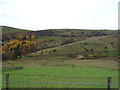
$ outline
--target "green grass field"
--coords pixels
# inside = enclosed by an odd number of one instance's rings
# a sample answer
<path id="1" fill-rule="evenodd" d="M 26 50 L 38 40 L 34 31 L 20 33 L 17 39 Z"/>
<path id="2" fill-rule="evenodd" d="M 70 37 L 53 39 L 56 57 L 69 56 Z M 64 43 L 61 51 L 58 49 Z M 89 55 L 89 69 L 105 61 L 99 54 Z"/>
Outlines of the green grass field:
<path id="1" fill-rule="evenodd" d="M 100 85 L 90 84 L 92 85 L 84 84 L 73 84 L 74 83 L 103 83 L 105 84 L 107 81 L 107 77 L 118 77 L 118 62 L 111 59 L 107 60 L 107 58 L 102 60 L 79 60 L 68 58 L 64 56 L 56 56 L 42 57 L 38 56 L 40 57 L 26 57 L 17 61 L 9 61 L 11 64 L 17 67 L 24 67 L 24 69 L 18 70 L 7 68 L 3 68 L 3 82 L 5 82 L 5 76 L 6 74 L 10 74 L 10 81 L 13 82 L 19 82 L 17 83 L 11 83 L 10 87 L 13 88 L 32 88 L 34 87 L 39 88 L 43 87 L 43 88 L 47 87 L 45 88 L 106 88 L 107 86 L 108 85 Z M 112 78 L 112 83 L 118 83 L 118 78 Z M 119 86 L 115 85 L 112 85 L 113 88 L 117 88 Z M 6 62 L 3 62 L 3 66 L 5 66 L 5 64 L 9 66 Z M 85 78 L 79 78 L 81 77 L 87 77 Z M 5 84 L 3 84 L 3 87 L 5 87 Z M 61 82 L 65 84 L 63 84 L 59 83 Z M 49 83 L 51 82 L 55 82 L 53 83 Z M 89 77 L 91 78 L 86 78 Z M 71 84 L 69 83 L 73 83 Z M 55 83 L 56 82 L 56 85 Z"/>
<path id="2" fill-rule="evenodd" d="M 8 73 L 10 74 L 10 82 L 29 82 L 27 83 L 11 83 L 10 87 L 13 88 L 26 88 L 39 87 L 56 88 L 105 88 L 108 86 L 106 85 L 97 85 L 91 84 L 91 85 L 69 84 L 61 84 L 43 83 L 37 83 L 38 82 L 55 82 L 72 83 L 105 83 L 107 82 L 107 78 L 104 77 L 116 77 L 118 76 L 118 72 L 117 70 L 113 70 L 97 68 L 88 67 L 84 66 L 85 67 L 53 67 L 35 68 L 27 68 L 20 70 L 16 70 L 5 72 L 3 72 L 3 82 L 5 82 L 5 74 Z M 112 83 L 116 83 L 118 82 L 118 78 L 112 78 Z M 117 88 L 117 85 L 112 85 L 113 88 Z M 78 78 L 79 77 L 86 77 L 86 78 Z M 5 84 L 3 84 L 3 87 L 5 87 Z M 87 78 L 88 77 L 90 77 L 92 78 Z M 33 82 L 37 82 L 35 83 Z M 97 78 L 98 77 L 100 78 Z M 30 82 L 32 83 L 29 83 Z"/>

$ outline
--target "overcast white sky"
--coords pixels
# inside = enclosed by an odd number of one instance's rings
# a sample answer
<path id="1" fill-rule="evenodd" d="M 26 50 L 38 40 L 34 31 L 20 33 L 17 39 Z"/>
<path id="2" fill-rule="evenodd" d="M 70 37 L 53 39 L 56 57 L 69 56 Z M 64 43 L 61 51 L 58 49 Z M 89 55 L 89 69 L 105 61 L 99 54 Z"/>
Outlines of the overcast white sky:
<path id="1" fill-rule="evenodd" d="M 65 28 L 84 29 L 118 29 L 118 4 L 119 0 L 0 0 L 0 25 L 10 26 L 18 28 L 28 29 L 35 30 L 52 29 Z"/>

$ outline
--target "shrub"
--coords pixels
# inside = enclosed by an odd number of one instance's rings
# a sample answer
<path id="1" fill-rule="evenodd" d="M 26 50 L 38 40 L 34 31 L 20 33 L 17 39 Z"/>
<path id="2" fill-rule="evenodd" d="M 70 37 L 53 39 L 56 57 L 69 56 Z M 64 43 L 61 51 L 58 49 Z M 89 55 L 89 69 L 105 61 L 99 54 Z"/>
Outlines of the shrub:
<path id="1" fill-rule="evenodd" d="M 114 44 L 112 41 L 111 44 Z"/>
<path id="2" fill-rule="evenodd" d="M 53 49 L 53 52 L 57 52 L 56 49 Z"/>
<path id="3" fill-rule="evenodd" d="M 20 57 L 25 54 L 29 54 L 28 53 L 36 51 L 36 44 L 35 40 L 34 42 L 35 38 L 32 34 L 32 36 L 31 40 L 25 40 L 26 38 L 25 39 L 23 35 L 19 35 L 15 38 L 17 39 L 11 40 L 3 44 L 2 45 L 2 50 L 3 54 L 2 52 L 3 58 L 4 59 L 18 59 L 16 58 Z"/>
<path id="4" fill-rule="evenodd" d="M 93 50 L 92 47 L 90 51 L 94 51 L 94 48 Z"/>
<path id="5" fill-rule="evenodd" d="M 43 53 L 43 51 L 41 51 L 41 56 Z"/>
<path id="6" fill-rule="evenodd" d="M 84 43 L 84 45 L 89 45 L 86 43 Z"/>
<path id="7" fill-rule="evenodd" d="M 85 48 L 84 47 L 85 51 L 89 51 L 89 49 Z"/>
<path id="8" fill-rule="evenodd" d="M 73 58 L 77 55 L 70 53 L 68 53 L 67 56 L 71 58 Z"/>
<path id="9" fill-rule="evenodd" d="M 105 45 L 105 49 L 108 49 L 107 45 L 106 47 Z"/>
<path id="10" fill-rule="evenodd" d="M 72 39 L 67 39 L 63 41 L 61 45 L 68 44 L 74 42 L 74 40 Z"/>
<path id="11" fill-rule="evenodd" d="M 41 45 L 41 49 L 47 49 L 48 47 L 49 46 L 45 43 L 46 44 Z"/>
<path id="12" fill-rule="evenodd" d="M 93 56 L 96 58 L 102 57 L 98 54 L 94 54 Z"/>
<path id="13" fill-rule="evenodd" d="M 106 57 L 108 55 L 104 54 L 101 54 L 101 57 Z"/>
<path id="14" fill-rule="evenodd" d="M 89 59 L 94 59 L 94 55 L 92 54 L 90 54 L 88 55 Z"/>

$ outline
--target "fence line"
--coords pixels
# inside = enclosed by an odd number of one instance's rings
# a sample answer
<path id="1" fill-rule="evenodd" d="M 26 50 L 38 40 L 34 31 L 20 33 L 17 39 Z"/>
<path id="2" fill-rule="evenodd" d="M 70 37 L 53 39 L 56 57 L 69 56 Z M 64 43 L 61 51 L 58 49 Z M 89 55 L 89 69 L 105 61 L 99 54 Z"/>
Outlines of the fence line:
<path id="1" fill-rule="evenodd" d="M 92 85 L 90 84 L 99 85 L 120 85 L 120 83 L 85 83 L 73 82 L 8 82 L 11 83 L 36 83 L 41 84 L 39 83 L 48 84 L 85 84 Z M 3 83 L 9 83 L 7 82 L 0 82 Z"/>
<path id="2" fill-rule="evenodd" d="M 42 81 L 38 82 L 33 82 L 23 81 L 25 82 L 21 81 L 22 82 L 14 81 L 15 82 L 10 81 L 10 77 L 9 76 L 11 75 L 7 74 L 6 75 L 6 82 L 2 82 L 3 84 L 5 83 L 6 84 L 6 88 L 7 90 L 10 86 L 10 83 L 20 83 L 18 84 L 22 83 L 33 84 L 33 83 L 38 84 L 76 84 L 89 85 L 107 85 L 108 90 L 112 89 L 111 88 L 111 85 L 118 85 L 116 86 L 120 85 L 120 83 L 113 83 L 111 82 L 112 78 L 113 77 L 67 77 L 70 78 L 86 78 L 84 79 L 89 78 L 106 78 L 106 81 L 108 82 L 104 83 L 87 83 L 73 82 L 46 82 Z M 57 77 L 61 77 L 64 78 L 62 77 L 67 78 L 66 76 L 59 76 Z M 30 74 L 26 76 L 36 76 L 36 75 L 30 75 Z M 53 76 L 51 75 L 42 75 L 43 76 Z M 15 74 L 17 75 L 21 75 L 21 74 Z M 42 76 L 41 75 L 37 75 L 38 76 Z M 58 76 L 54 76 L 52 77 L 56 77 Z M 113 78 L 117 78 L 119 77 L 115 77 Z M 14 73 L 13 77 L 15 75 Z M 27 75 L 24 75 L 25 76 Z M 23 76 L 23 74 L 22 75 Z M 1 82 L 0 82 L 0 83 L 1 83 Z"/>
<path id="3" fill-rule="evenodd" d="M 69 78 L 109 78 L 107 77 L 90 77 L 80 76 L 82 77 L 74 76 L 63 76 L 51 75 L 38 75 L 26 74 L 18 74 L 14 73 L 13 75 L 17 75 L 28 76 L 45 76 L 56 77 Z M 120 77 L 111 77 L 114 78 L 120 78 Z M 12 74 L 11 73 L 11 75 L 12 75 Z"/>

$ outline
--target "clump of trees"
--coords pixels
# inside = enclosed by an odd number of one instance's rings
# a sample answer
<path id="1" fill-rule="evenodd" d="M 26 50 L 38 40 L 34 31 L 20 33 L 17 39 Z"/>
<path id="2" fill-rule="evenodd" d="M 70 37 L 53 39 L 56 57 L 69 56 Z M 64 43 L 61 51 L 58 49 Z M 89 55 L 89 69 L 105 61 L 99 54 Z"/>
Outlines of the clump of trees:
<path id="1" fill-rule="evenodd" d="M 21 35 L 17 35 L 16 38 L 16 39 L 11 40 L 7 42 L 3 42 L 2 47 L 2 58 L 5 59 L 15 59 L 21 57 L 23 55 L 27 54 L 31 52 L 35 52 L 36 50 L 36 41 L 34 40 L 37 38 L 33 35 L 25 35 L 19 34 Z"/>

